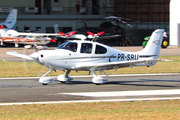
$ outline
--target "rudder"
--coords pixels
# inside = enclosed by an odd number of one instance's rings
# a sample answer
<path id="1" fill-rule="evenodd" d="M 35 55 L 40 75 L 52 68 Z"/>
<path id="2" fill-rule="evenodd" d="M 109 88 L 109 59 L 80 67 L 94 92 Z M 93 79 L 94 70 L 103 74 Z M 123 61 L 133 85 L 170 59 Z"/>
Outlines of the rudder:
<path id="1" fill-rule="evenodd" d="M 164 29 L 158 29 L 154 31 L 151 36 L 149 41 L 148 42 L 148 43 L 145 48 L 141 51 L 140 52 L 140 57 L 145 57 L 143 58 L 147 57 L 145 58 L 157 59 L 159 55 L 162 42 L 163 38 Z"/>
<path id="2" fill-rule="evenodd" d="M 15 27 L 17 19 L 17 9 L 12 9 L 6 19 L 4 23 L 5 26 L 10 29 L 15 29 Z"/>

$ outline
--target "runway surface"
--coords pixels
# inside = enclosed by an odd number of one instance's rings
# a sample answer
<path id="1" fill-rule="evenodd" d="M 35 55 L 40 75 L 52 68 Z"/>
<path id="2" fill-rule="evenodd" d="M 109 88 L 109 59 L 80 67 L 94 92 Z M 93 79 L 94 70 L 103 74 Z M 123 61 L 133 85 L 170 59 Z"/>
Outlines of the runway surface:
<path id="1" fill-rule="evenodd" d="M 0 97 L 1 95 L 0 103 L 9 103 L 30 102 L 61 101 L 71 101 L 94 100 L 101 100 L 99 101 L 108 100 L 128 100 L 141 98 L 142 99 L 159 98 L 157 99 L 164 98 L 168 99 L 180 97 L 180 74 L 178 73 L 176 74 L 157 74 L 135 75 L 128 75 L 112 76 L 106 77 L 110 82 L 103 85 L 94 85 L 91 81 L 93 76 L 88 76 L 82 77 L 74 76 L 74 81 L 64 84 L 60 83 L 56 81 L 51 83 L 47 85 L 43 85 L 38 82 L 38 78 L 10 78 L 12 79 L 4 78 L 0 78 Z"/>

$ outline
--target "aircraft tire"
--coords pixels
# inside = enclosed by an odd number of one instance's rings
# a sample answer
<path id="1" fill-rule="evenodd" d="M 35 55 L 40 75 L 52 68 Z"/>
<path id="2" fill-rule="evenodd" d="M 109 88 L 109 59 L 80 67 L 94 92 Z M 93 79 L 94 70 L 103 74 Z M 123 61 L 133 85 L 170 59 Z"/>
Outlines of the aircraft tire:
<path id="1" fill-rule="evenodd" d="M 60 81 L 60 83 L 66 83 L 66 81 Z"/>
<path id="2" fill-rule="evenodd" d="M 43 85 L 47 85 L 49 84 L 43 83 L 41 84 Z"/>
<path id="3" fill-rule="evenodd" d="M 102 85 L 102 83 L 95 83 L 95 85 Z"/>
<path id="4" fill-rule="evenodd" d="M 6 47 L 7 46 L 6 43 L 3 43 L 2 47 Z"/>

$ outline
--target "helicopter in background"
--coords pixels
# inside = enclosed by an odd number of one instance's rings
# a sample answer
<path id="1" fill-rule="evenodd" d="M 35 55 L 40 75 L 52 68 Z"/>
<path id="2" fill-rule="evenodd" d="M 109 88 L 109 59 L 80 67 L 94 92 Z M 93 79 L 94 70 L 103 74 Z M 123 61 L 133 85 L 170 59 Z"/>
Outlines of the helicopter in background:
<path id="1" fill-rule="evenodd" d="M 105 20 L 107 20 L 106 21 L 100 24 L 99 27 L 87 27 L 86 21 L 84 21 L 84 26 L 83 28 L 79 28 L 76 30 L 76 34 L 82 34 L 86 36 L 88 36 L 87 32 L 90 31 L 95 34 L 96 33 L 101 32 L 99 31 L 104 31 L 104 33 L 101 38 L 100 36 L 98 39 L 98 42 L 109 46 L 126 46 L 130 45 L 131 41 L 130 42 L 127 38 L 126 40 L 126 33 L 124 29 L 124 28 L 119 25 L 121 23 L 128 25 L 129 27 L 133 27 L 131 25 L 121 19 L 125 19 L 121 17 L 112 16 L 107 17 L 102 18 L 100 18 Z M 65 42 L 66 40 L 66 39 L 59 37 L 57 39 L 57 45 L 61 45 L 60 44 Z M 59 31 L 58 26 L 59 28 L 58 24 L 54 24 L 54 29 L 55 33 L 58 33 Z M 117 36 L 115 37 L 104 37 L 106 36 Z M 90 38 L 86 38 L 90 40 L 92 39 Z M 78 39 L 77 37 L 76 35 L 76 39 Z M 83 22 L 82 20 L 81 22 Z M 69 37 L 68 39 L 70 39 Z"/>
<path id="2" fill-rule="evenodd" d="M 90 32 L 96 33 L 102 31 L 104 31 L 104 34 L 102 36 L 118 35 L 118 37 L 108 38 L 103 38 L 101 41 L 101 38 L 97 38 L 99 39 L 98 42 L 99 42 L 106 45 L 111 46 L 126 46 L 130 45 L 130 40 L 129 42 L 127 38 L 126 40 L 126 33 L 124 29 L 124 28 L 119 25 L 121 23 L 128 25 L 129 27 L 133 27 L 131 25 L 121 19 L 125 19 L 121 17 L 112 16 L 108 16 L 110 17 L 105 17 L 101 19 L 107 20 L 106 21 L 100 24 L 99 27 L 91 28 L 87 27 L 86 21 L 84 24 L 84 28 L 81 28 L 77 29 L 77 31 L 83 34 L 86 34 L 88 30 L 89 31 L 92 31 Z"/>

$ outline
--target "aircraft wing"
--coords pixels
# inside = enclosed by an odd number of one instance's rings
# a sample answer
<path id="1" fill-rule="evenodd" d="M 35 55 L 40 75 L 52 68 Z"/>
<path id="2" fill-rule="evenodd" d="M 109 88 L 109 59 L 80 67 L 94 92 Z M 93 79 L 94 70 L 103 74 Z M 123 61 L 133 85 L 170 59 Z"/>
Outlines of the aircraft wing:
<path id="1" fill-rule="evenodd" d="M 20 54 L 19 54 L 16 52 L 6 52 L 6 54 L 18 57 L 30 60 L 35 60 L 28 55 Z"/>
<path id="2" fill-rule="evenodd" d="M 123 61 L 115 62 L 101 63 L 89 64 L 83 65 L 81 64 L 76 66 L 76 69 L 88 69 L 93 68 L 100 69 L 104 68 L 105 69 L 113 69 L 115 65 L 116 66 L 118 67 L 116 68 L 121 68 L 129 66 L 133 66 L 137 64 L 145 63 L 158 61 L 158 59 L 155 59 L 151 60 L 143 60 L 129 61 Z"/>
<path id="3" fill-rule="evenodd" d="M 61 36 L 61 34 L 59 33 L 29 33 L 17 32 L 18 33 L 12 32 L 13 33 L 8 33 L 14 36 L 21 36 L 19 35 L 24 36 Z"/>

